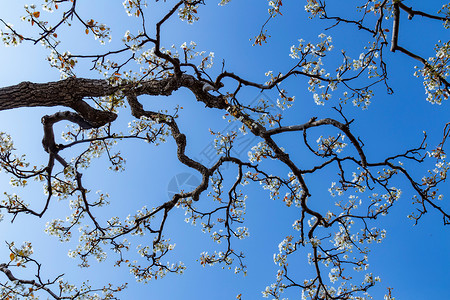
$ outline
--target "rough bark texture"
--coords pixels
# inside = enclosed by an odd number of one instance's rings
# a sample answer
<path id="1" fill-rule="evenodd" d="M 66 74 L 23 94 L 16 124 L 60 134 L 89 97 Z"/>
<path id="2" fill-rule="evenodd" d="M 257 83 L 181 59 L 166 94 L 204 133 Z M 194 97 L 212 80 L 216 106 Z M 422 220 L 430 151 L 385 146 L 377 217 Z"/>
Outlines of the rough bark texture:
<path id="1" fill-rule="evenodd" d="M 84 97 L 91 96 L 95 97 L 111 94 L 118 89 L 110 85 L 104 80 L 76 78 L 69 78 L 69 79 L 53 82 L 38 84 L 40 83 L 23 82 L 17 85 L 0 88 L 0 110 L 12 109 L 22 107 L 51 106 L 58 106 L 58 105 L 71 107 L 75 102 L 79 101 Z"/>
<path id="2" fill-rule="evenodd" d="M 23 82 L 17 85 L 6 87 L 0 89 L 0 110 L 13 109 L 23 107 L 33 107 L 42 106 L 46 107 L 61 106 L 69 107 L 77 111 L 92 127 L 98 127 L 114 120 L 117 116 L 112 113 L 98 110 L 93 108 L 83 101 L 83 97 L 95 97 L 113 94 L 118 88 L 112 86 L 103 80 L 76 78 L 70 78 L 61 81 L 38 84 L 40 83 Z"/>
<path id="3" fill-rule="evenodd" d="M 128 83 L 118 86 L 114 86 L 110 84 L 105 80 L 78 78 L 71 78 L 59 81 L 46 83 L 39 83 L 25 82 L 12 86 L 0 88 L 0 111 L 5 110 L 23 107 L 34 107 L 41 106 L 46 107 L 63 106 L 72 108 L 77 112 L 93 127 L 98 127 L 115 120 L 116 115 L 112 113 L 98 110 L 93 108 L 82 100 L 86 97 L 98 97 L 111 95 L 120 90 L 128 93 L 131 89 L 136 96 L 143 95 L 169 95 L 182 86 L 189 88 L 195 95 L 197 99 L 203 101 L 207 107 L 223 108 L 224 103 L 222 98 L 211 95 L 203 90 L 204 82 L 200 81 L 189 75 L 182 75 L 178 78 L 175 77 L 157 80 L 151 80 L 139 83 Z"/>

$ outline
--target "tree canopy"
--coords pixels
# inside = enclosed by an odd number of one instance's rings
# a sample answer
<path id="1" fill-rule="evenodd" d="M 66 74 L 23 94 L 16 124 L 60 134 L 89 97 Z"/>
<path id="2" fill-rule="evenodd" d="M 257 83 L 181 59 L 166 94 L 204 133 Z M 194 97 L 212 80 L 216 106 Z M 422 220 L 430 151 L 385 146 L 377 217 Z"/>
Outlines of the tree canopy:
<path id="1" fill-rule="evenodd" d="M 43 0 L 33 5 L 19 2 L 0 4 L 1 39 L 6 47 L 1 49 L 0 128 L 0 213 L 6 245 L 0 252 L 0 299 L 130 299 L 170 297 L 230 299 L 357 299 L 411 297 L 406 290 L 422 289 L 427 296 L 443 294 L 448 260 L 450 207 L 444 194 L 449 193 L 445 147 L 450 131 L 448 116 L 450 41 L 446 41 L 450 24 L 450 3 L 401 0 L 329 1 L 322 0 L 250 2 L 225 0 L 111 1 Z M 420 277 L 404 283 L 395 274 Z M 428 280 L 418 273 L 427 272 L 425 264 L 432 265 Z M 209 270 L 215 265 L 232 271 Z M 179 284 L 177 273 L 189 279 Z"/>

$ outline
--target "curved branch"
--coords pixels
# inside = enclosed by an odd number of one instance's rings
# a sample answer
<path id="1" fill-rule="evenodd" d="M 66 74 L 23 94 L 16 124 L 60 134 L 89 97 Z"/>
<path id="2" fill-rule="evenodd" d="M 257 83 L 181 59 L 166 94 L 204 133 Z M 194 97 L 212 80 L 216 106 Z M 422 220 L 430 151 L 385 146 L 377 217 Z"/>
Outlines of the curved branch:
<path id="1" fill-rule="evenodd" d="M 269 130 L 267 130 L 265 134 L 270 136 L 273 135 L 285 132 L 296 131 L 303 131 L 307 129 L 312 127 L 316 127 L 324 125 L 331 125 L 339 129 L 345 133 L 348 137 L 356 149 L 361 159 L 361 163 L 363 167 L 367 167 L 367 160 L 359 142 L 350 131 L 348 125 L 339 122 L 333 119 L 327 118 L 319 120 L 312 118 L 311 120 L 304 124 L 276 128 Z"/>

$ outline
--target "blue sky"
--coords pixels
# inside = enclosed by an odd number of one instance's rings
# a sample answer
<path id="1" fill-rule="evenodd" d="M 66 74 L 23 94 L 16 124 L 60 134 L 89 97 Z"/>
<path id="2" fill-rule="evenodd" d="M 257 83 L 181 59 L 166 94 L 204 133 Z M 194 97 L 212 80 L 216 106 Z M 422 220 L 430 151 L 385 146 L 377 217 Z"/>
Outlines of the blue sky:
<path id="1" fill-rule="evenodd" d="M 129 287 L 122 295 L 123 299 L 233 299 L 242 292 L 243 299 L 258 299 L 265 287 L 274 281 L 276 269 L 272 256 L 278 249 L 278 244 L 290 231 L 299 211 L 273 200 L 256 184 L 245 189 L 248 194 L 246 221 L 250 231 L 250 237 L 235 244 L 237 248 L 245 250 L 248 274 L 245 278 L 221 267 L 201 267 L 196 260 L 203 251 L 213 252 L 216 246 L 199 228 L 184 223 L 184 212 L 179 208 L 168 222 L 166 236 L 176 243 L 175 252 L 167 259 L 184 261 L 188 268 L 183 276 L 171 275 L 145 285 L 135 283 L 127 268 L 113 268 L 114 256 L 100 264 L 93 262 L 91 268 L 79 270 L 76 266 L 77 262 L 67 257 L 67 250 L 74 247 L 74 243 L 62 244 L 42 232 L 46 221 L 68 213 L 67 203 L 54 201 L 51 212 L 41 220 L 20 215 L 12 226 L 7 218 L 1 223 L 0 240 L 32 241 L 35 249 L 35 258 L 43 262 L 44 274 L 51 276 L 64 273 L 76 282 L 89 278 L 93 284 L 129 282 Z M 255 48 L 249 39 L 258 34 L 261 25 L 267 18 L 267 1 L 234 1 L 222 8 L 213 0 L 200 9 L 200 21 L 190 26 L 175 18 L 163 27 L 163 43 L 166 47 L 192 41 L 197 43 L 197 49 L 215 52 L 215 65 L 211 72 L 213 76 L 219 74 L 223 58 L 225 69 L 254 81 L 266 81 L 266 71 L 286 72 L 292 64 L 288 49 L 300 38 L 317 43 L 317 35 L 324 31 L 325 23 L 308 19 L 303 7 L 305 2 L 285 3 L 284 15 L 272 20 L 268 28 L 271 36 L 268 44 Z M 403 196 L 388 216 L 379 219 L 380 226 L 388 231 L 386 240 L 381 245 L 374 245 L 370 260 L 370 271 L 382 278 L 381 284 L 370 291 L 375 299 L 382 299 L 387 287 L 393 287 L 396 299 L 438 299 L 450 294 L 447 284 L 450 277 L 450 232 L 442 223 L 439 215 L 432 210 L 415 226 L 405 216 L 415 209 L 411 204 L 411 191 L 405 188 Z M 438 143 L 449 114 L 448 101 L 439 106 L 426 102 L 422 82 L 413 76 L 415 61 L 399 53 L 391 54 L 386 51 L 390 83 L 395 92 L 388 96 L 380 85 L 368 111 L 347 105 L 344 111 L 349 118 L 354 118 L 353 131 L 363 139 L 369 160 L 376 161 L 387 155 L 393 155 L 420 144 L 423 130 L 428 132 L 430 146 Z M 118 145 L 127 160 L 126 172 L 120 173 L 108 172 L 105 159 L 100 159 L 83 177 L 89 189 L 111 193 L 111 206 L 105 209 L 105 214 L 129 214 L 145 205 L 154 206 L 167 200 L 167 184 L 180 173 L 196 174 L 175 160 L 175 144 L 170 141 L 158 147 L 134 142 Z M 144 98 L 145 107 L 171 109 L 179 102 L 184 109 L 178 122 L 188 137 L 188 154 L 199 158 L 212 141 L 209 129 L 216 131 L 227 127 L 221 112 L 207 109 L 186 91 L 179 91 L 169 98 Z M 59 80 L 59 72 L 49 67 L 45 59 L 46 51 L 41 47 L 24 44 L 14 48 L 0 47 L 0 82 L 2 87 L 25 81 L 42 82 Z M 62 108 L 34 108 L 0 112 L 0 130 L 11 134 L 20 153 L 27 153 L 27 157 L 36 164 L 46 164 L 46 156 L 41 146 L 42 132 L 40 118 Z M 432 56 L 434 42 L 449 35 L 437 23 L 415 17 L 412 21 L 402 22 L 400 41 L 425 57 Z M 286 124 L 304 123 L 313 116 L 339 118 L 330 108 L 338 102 L 327 103 L 324 107 L 315 105 L 304 79 L 288 80 L 289 93 L 296 96 L 296 105 L 287 113 Z M 97 0 L 84 7 L 80 2 L 80 13 L 87 16 L 92 12 L 112 28 L 113 41 L 105 47 L 118 46 L 126 28 L 135 26 L 134 19 L 127 17 L 120 2 L 112 4 L 105 0 Z M 368 36 L 347 26 L 325 32 L 333 37 L 336 56 L 344 46 L 359 54 Z M 92 37 L 72 35 L 63 45 L 72 52 L 94 53 L 102 48 Z M 0 3 L 0 17 L 20 28 L 19 16 L 23 15 L 23 1 Z M 327 189 L 333 174 L 320 174 L 311 178 L 311 184 L 319 190 L 315 193 L 319 206 L 330 201 Z M 17 193 L 39 206 L 43 202 L 42 187 L 36 185 Z M 149 20 L 158 20 L 173 2 L 149 2 Z M 311 273 L 303 251 L 293 260 L 299 280 Z M 301 140 L 299 134 L 279 137 L 280 142 L 289 151 L 296 151 Z M 435 12 L 443 2 L 439 1 L 413 2 L 415 8 Z M 0 174 L 0 191 L 12 191 L 5 174 Z M 125 127 L 129 120 L 129 115 L 126 110 L 117 122 Z M 447 202 L 450 188 L 447 181 L 440 190 Z M 307 165 L 308 161 L 299 149 L 294 159 Z M 85 68 L 76 73 L 81 77 L 97 77 Z M 260 94 L 254 89 L 245 93 L 249 102 Z M 263 95 L 273 102 L 277 97 L 276 93 L 269 91 Z M 418 167 L 413 172 L 419 179 L 426 170 Z M 9 252 L 4 246 L 0 251 L 0 257 L 7 259 Z M 286 298 L 299 299 L 295 291 L 287 291 Z M 245 160 L 248 149 L 243 149 L 238 154 Z M 323 134 L 318 130 L 311 136 Z"/>

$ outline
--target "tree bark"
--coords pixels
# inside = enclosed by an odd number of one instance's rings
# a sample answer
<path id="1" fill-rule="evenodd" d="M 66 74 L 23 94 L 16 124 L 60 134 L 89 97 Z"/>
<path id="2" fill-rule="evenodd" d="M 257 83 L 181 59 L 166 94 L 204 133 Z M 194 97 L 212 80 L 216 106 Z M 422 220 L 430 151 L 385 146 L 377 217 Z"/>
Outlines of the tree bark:
<path id="1" fill-rule="evenodd" d="M 106 80 L 79 78 L 74 77 L 55 82 L 41 83 L 23 82 L 19 84 L 7 87 L 0 88 L 0 111 L 5 110 L 23 107 L 46 107 L 63 106 L 71 108 L 77 112 L 81 117 L 93 127 L 99 127 L 107 123 L 115 120 L 117 116 L 113 113 L 96 109 L 92 107 L 82 99 L 86 97 L 96 97 L 109 96 L 120 90 L 127 94 L 132 90 L 136 96 L 143 95 L 162 95 L 169 96 L 174 91 L 183 86 L 189 89 L 195 96 L 197 100 L 203 102 L 207 107 L 224 108 L 224 100 L 222 96 L 214 96 L 203 90 L 205 83 L 190 75 L 183 74 L 179 77 L 172 77 L 156 80 L 150 80 L 137 83 L 127 83 L 115 86 L 110 84 Z"/>
<path id="2" fill-rule="evenodd" d="M 93 127 L 98 127 L 115 120 L 117 116 L 113 113 L 95 109 L 82 100 L 85 97 L 96 97 L 110 95 L 117 91 L 119 87 L 114 87 L 104 80 L 76 78 L 71 78 L 61 81 L 45 83 L 39 83 L 23 82 L 17 85 L 0 88 L 0 111 L 5 110 L 23 107 L 36 107 L 40 106 L 45 107 L 63 106 L 72 108 L 77 112 Z"/>

